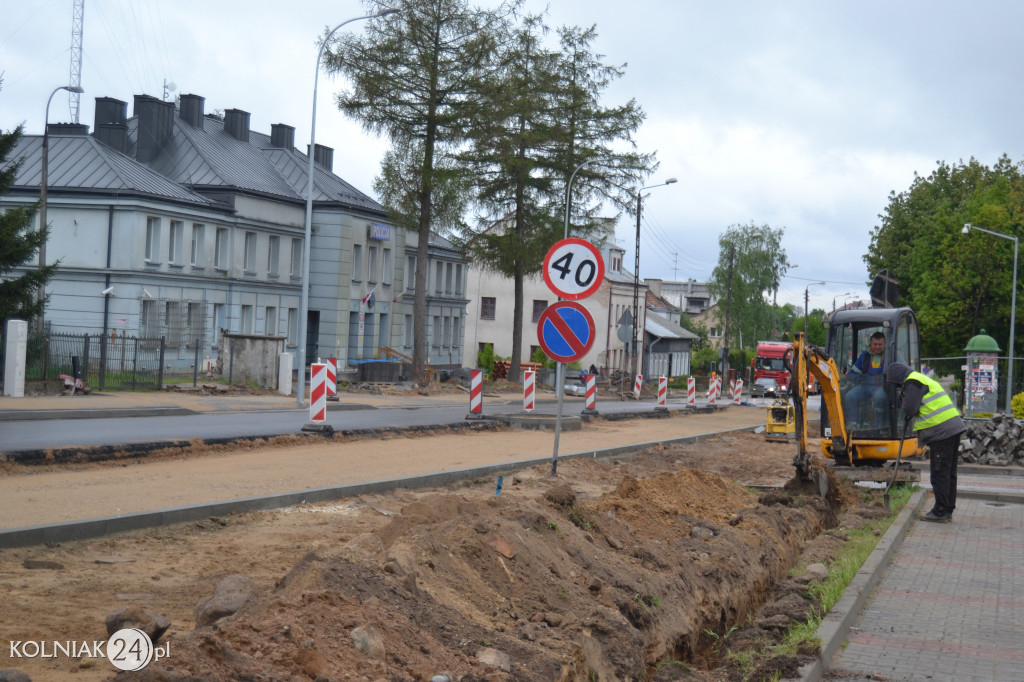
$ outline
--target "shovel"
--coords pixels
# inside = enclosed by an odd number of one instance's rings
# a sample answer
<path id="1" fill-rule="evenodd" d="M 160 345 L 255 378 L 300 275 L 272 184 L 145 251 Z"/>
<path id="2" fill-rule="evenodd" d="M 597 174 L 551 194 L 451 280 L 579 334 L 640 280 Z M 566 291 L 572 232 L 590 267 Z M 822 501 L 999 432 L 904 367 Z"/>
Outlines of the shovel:
<path id="1" fill-rule="evenodd" d="M 891 513 L 890 496 L 890 492 L 898 475 L 905 438 L 906 429 L 910 422 L 909 417 L 904 420 L 903 428 L 900 431 L 900 436 L 898 450 L 898 454 L 892 477 L 885 490 L 883 497 L 884 508 L 887 513 Z"/>

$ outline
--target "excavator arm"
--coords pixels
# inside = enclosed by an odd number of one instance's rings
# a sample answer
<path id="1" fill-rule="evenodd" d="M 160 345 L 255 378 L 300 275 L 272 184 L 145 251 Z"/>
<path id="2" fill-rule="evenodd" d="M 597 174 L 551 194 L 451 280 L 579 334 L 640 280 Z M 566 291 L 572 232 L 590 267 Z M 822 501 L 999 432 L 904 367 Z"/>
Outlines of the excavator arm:
<path id="1" fill-rule="evenodd" d="M 833 452 L 837 459 L 848 459 L 848 447 L 845 422 L 840 393 L 840 374 L 834 361 L 822 349 L 807 342 L 803 333 L 798 333 L 793 344 L 793 356 L 790 364 L 791 388 L 794 404 L 798 449 L 794 462 L 799 477 L 804 480 L 811 480 L 810 467 L 810 454 L 808 450 L 807 405 L 807 391 L 809 375 L 815 377 L 821 388 L 822 399 L 828 412 L 832 430 Z"/>

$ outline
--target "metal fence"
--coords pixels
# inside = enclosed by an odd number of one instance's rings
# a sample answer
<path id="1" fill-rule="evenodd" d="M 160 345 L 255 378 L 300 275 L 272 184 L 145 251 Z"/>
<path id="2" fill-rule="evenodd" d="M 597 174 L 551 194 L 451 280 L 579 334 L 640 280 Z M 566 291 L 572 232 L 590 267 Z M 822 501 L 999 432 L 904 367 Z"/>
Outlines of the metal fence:
<path id="1" fill-rule="evenodd" d="M 936 379 L 956 396 L 959 405 L 963 406 L 963 394 L 967 361 L 966 355 L 956 357 L 930 358 L 922 358 L 922 365 L 932 370 Z M 998 357 L 998 404 L 1001 411 L 1005 405 L 1005 393 L 1009 367 L 1008 357 Z M 1013 363 L 1013 376 L 1011 380 L 1012 396 L 1024 390 L 1024 358 L 1015 357 Z"/>
<path id="2" fill-rule="evenodd" d="M 86 384 L 98 390 L 155 390 L 162 387 L 165 344 L 163 338 L 107 337 L 100 335 L 59 333 L 29 334 L 26 351 L 26 381 L 39 380 L 59 380 L 63 376 L 79 378 Z"/>

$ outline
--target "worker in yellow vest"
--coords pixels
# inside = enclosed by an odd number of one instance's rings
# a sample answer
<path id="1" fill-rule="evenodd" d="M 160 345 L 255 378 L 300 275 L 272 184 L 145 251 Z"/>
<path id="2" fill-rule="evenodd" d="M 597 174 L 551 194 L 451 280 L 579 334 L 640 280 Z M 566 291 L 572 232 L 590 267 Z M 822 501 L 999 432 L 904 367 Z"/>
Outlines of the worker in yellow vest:
<path id="1" fill-rule="evenodd" d="M 920 444 L 928 446 L 930 454 L 930 478 L 935 500 L 934 508 L 922 517 L 924 521 L 950 523 L 956 503 L 958 448 L 962 434 L 966 431 L 966 427 L 950 397 L 936 381 L 900 362 L 894 362 L 886 370 L 886 378 L 889 383 L 899 386 L 900 408 L 908 419 L 914 418 L 913 430 Z"/>

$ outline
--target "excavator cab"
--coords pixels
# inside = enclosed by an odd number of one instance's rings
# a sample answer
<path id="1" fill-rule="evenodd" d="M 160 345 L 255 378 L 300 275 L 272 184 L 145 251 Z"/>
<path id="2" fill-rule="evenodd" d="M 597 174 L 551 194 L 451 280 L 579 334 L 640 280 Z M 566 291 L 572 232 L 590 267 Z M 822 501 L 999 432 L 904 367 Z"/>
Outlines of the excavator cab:
<path id="1" fill-rule="evenodd" d="M 899 404 L 898 388 L 885 382 L 884 370 L 893 362 L 902 362 L 917 370 L 920 366 L 920 352 L 918 327 L 915 315 L 909 308 L 873 308 L 837 311 L 829 321 L 826 352 L 835 362 L 840 374 L 840 397 L 847 430 L 860 439 L 898 440 L 901 421 L 898 414 Z M 822 412 L 821 427 L 823 437 L 832 423 L 826 409 Z M 881 348 L 881 353 L 873 353 Z"/>

